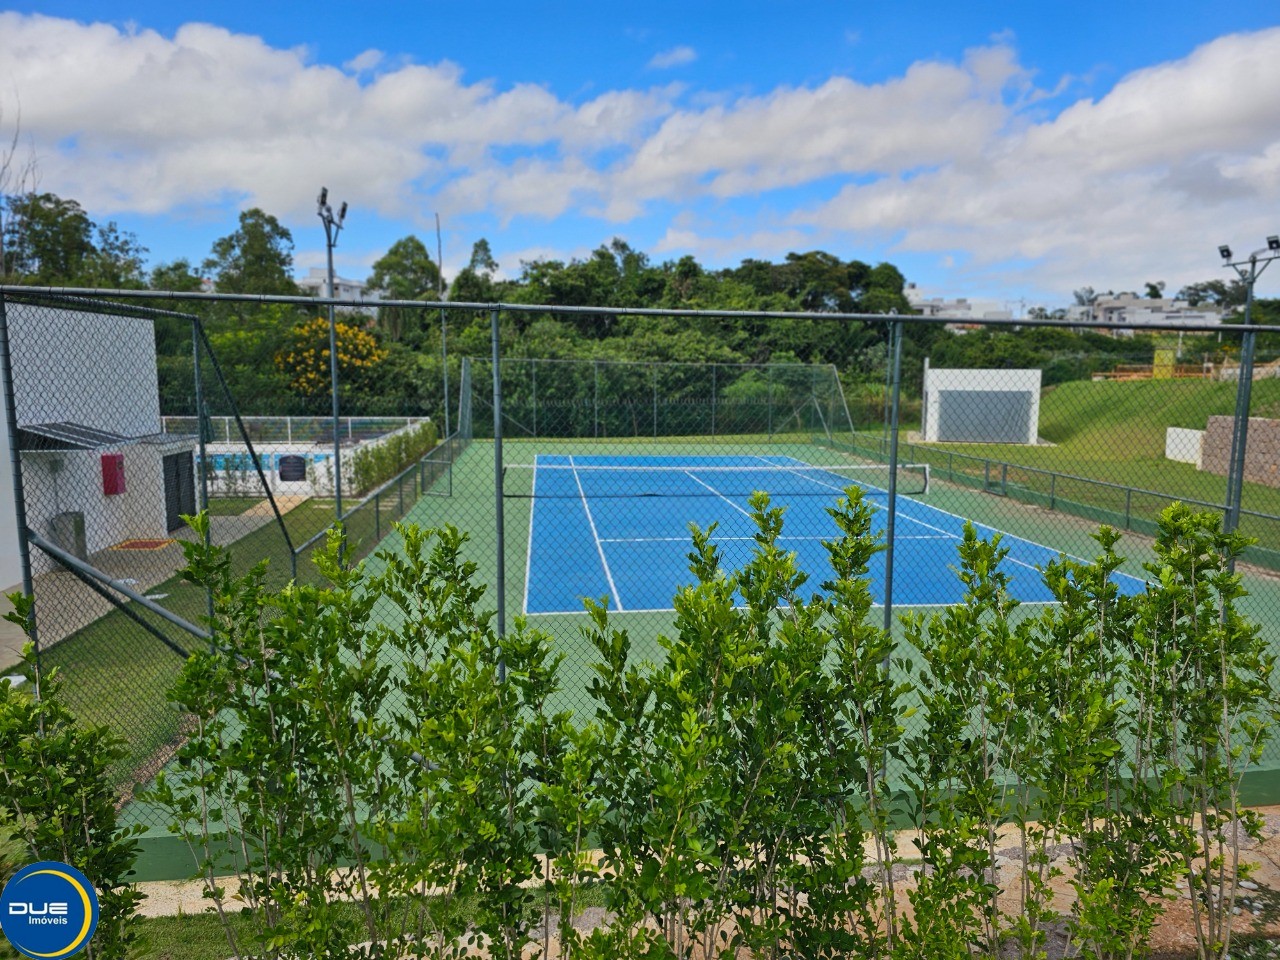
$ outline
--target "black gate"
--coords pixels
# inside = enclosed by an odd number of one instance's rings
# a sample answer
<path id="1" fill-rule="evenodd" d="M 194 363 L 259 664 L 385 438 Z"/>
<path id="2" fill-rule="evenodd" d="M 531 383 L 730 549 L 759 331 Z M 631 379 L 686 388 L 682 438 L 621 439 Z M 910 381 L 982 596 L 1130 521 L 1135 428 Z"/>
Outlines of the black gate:
<path id="1" fill-rule="evenodd" d="M 163 465 L 166 511 L 166 530 L 171 532 L 185 525 L 181 518 L 183 514 L 195 514 L 196 506 L 194 469 L 194 462 L 191 452 L 163 456 Z"/>

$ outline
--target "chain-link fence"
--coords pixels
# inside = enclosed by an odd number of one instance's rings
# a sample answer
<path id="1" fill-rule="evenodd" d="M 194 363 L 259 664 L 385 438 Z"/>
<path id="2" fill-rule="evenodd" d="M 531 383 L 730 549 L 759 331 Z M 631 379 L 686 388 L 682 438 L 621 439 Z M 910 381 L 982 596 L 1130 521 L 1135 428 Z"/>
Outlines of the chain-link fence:
<path id="1" fill-rule="evenodd" d="M 468 552 L 504 627 L 519 614 L 554 637 L 565 655 L 559 707 L 585 712 L 594 652 L 582 635 L 585 598 L 604 600 L 640 658 L 659 658 L 658 637 L 674 627 L 673 595 L 689 581 L 690 526 L 711 527 L 725 566 L 740 567 L 756 546 L 748 497 L 761 489 L 786 508 L 783 539 L 817 592 L 829 572 L 824 542 L 836 533 L 828 511 L 846 487 L 856 484 L 870 498 L 886 548 L 871 567 L 871 588 L 887 625 L 901 637 L 897 613 L 927 612 L 962 600 L 955 549 L 967 522 L 1004 540 L 1013 596 L 1031 613 L 1052 600 L 1037 569 L 1060 554 L 1091 558 L 1099 522 L 1124 530 L 1117 584 L 1127 594 L 1144 590 L 1156 515 L 1175 500 L 1218 513 L 1256 540 L 1238 565 L 1249 593 L 1241 606 L 1280 647 L 1280 336 L 1237 328 L 1099 331 L 991 323 L 956 334 L 924 319 L 815 315 L 792 319 L 821 326 L 819 341 L 842 345 L 856 326 L 858 350 L 836 363 L 693 363 L 526 357 L 524 307 L 450 306 L 450 344 L 424 348 L 413 401 L 391 413 L 376 385 L 339 382 L 340 418 L 325 417 L 331 386 L 288 373 L 286 346 L 271 354 L 240 352 L 230 319 L 305 327 L 315 308 L 286 298 L 192 298 L 180 312 L 150 309 L 143 298 L 102 301 L 6 289 L 2 296 L 7 426 L 15 480 L 0 477 L 15 548 L 4 556 L 6 583 L 27 581 L 35 596 L 39 657 L 63 670 L 75 709 L 120 731 L 132 749 L 117 771 L 122 792 L 163 766 L 182 735 L 182 719 L 164 699 L 185 653 L 201 642 L 209 598 L 180 578 L 185 513 L 208 509 L 211 539 L 228 547 L 238 570 L 266 559 L 273 583 L 315 576 L 310 557 L 336 516 L 334 493 L 340 489 L 350 557 L 378 566 L 377 549 L 395 549 L 394 522 L 455 526 L 469 533 Z M 1253 376 L 1241 377 L 1239 358 L 1247 337 L 1257 340 Z M 155 813 L 133 803 L 128 815 L 161 832 Z M 1247 391 L 1248 430 L 1235 414 Z"/>

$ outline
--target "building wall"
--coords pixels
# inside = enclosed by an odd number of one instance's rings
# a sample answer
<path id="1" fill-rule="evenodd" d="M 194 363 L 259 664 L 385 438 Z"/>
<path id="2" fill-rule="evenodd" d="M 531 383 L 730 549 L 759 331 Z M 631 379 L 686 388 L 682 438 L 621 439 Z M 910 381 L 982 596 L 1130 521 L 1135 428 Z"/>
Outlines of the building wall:
<path id="1" fill-rule="evenodd" d="M 1037 442 L 1041 373 L 1040 369 L 961 369 L 926 367 L 924 381 L 925 404 L 923 430 L 925 442 L 937 442 L 941 412 L 939 394 L 945 391 L 994 391 L 1027 392 L 1031 397 L 1029 424 L 1025 443 L 1033 444 Z"/>
<path id="2" fill-rule="evenodd" d="M 1244 480 L 1280 488 L 1280 420 L 1250 417 L 1244 467 Z M 1211 416 L 1208 421 L 1204 437 L 1201 470 L 1224 476 L 1228 473 L 1230 457 L 1233 416 Z"/>
<path id="3" fill-rule="evenodd" d="M 167 536 L 163 468 L 163 455 L 192 450 L 189 440 L 169 444 L 127 444 L 113 450 L 70 451 L 28 451 L 23 453 L 23 479 L 26 490 L 27 521 L 30 529 L 51 540 L 53 518 L 60 513 L 72 512 L 84 514 L 87 552 L 91 555 L 130 538 L 163 538 Z M 103 493 L 101 457 L 113 451 L 124 455 L 125 493 L 108 496 Z M 56 568 L 56 564 L 37 549 L 32 551 L 33 572 L 42 573 Z"/>
<path id="4" fill-rule="evenodd" d="M 18 425 L 70 422 L 129 437 L 151 436 L 161 432 L 154 324 L 151 320 L 21 304 L 10 306 L 6 314 L 9 326 Z M 22 464 L 27 525 L 39 535 L 49 537 L 53 517 L 62 512 L 84 513 L 87 549 L 91 554 L 131 537 L 166 537 L 162 455 L 192 448 L 189 439 L 166 444 L 128 443 L 100 450 L 23 451 Z M 125 493 L 111 496 L 103 494 L 101 455 L 114 452 L 124 455 Z M 54 564 L 38 549 L 31 553 L 34 574 L 54 569 Z M 4 511 L 0 511 L 0 537 L 4 529 Z"/>
<path id="5" fill-rule="evenodd" d="M 161 432 L 154 324 L 149 320 L 23 305 L 8 308 L 17 415 L 19 426 L 68 421 L 127 436 L 147 435 Z"/>
<path id="6" fill-rule="evenodd" d="M 0 589 L 5 593 L 13 592 L 20 587 L 21 571 L 17 535 L 17 525 L 8 429 L 7 425 L 8 419 L 4 398 L 0 394 Z"/>

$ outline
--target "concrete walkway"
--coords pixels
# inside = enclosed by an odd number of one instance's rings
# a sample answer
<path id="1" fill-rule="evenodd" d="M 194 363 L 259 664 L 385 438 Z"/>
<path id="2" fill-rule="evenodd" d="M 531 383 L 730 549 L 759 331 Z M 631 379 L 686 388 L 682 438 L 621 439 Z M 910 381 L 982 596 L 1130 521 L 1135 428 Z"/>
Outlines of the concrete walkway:
<path id="1" fill-rule="evenodd" d="M 42 650 L 57 643 L 111 611 L 114 605 L 93 591 L 67 570 L 60 569 L 36 576 L 34 585 L 37 607 L 37 621 Z M 190 527 L 173 533 L 174 542 L 160 549 L 139 551 L 108 549 L 90 555 L 88 562 L 108 576 L 145 595 L 154 587 L 170 579 L 185 563 L 180 541 L 192 537 Z M 276 520 L 270 504 L 264 500 L 239 515 L 210 517 L 211 540 L 217 545 L 228 546 Z M 18 664 L 26 637 L 15 625 L 0 620 L 0 676 L 10 672 L 4 668 Z M 309 499 L 302 496 L 277 497 L 277 504 L 282 515 Z M 6 597 L 0 600 L 0 614 L 13 609 Z M 175 589 L 197 589 L 183 583 Z M 163 606 L 165 598 L 157 596 L 156 601 Z"/>

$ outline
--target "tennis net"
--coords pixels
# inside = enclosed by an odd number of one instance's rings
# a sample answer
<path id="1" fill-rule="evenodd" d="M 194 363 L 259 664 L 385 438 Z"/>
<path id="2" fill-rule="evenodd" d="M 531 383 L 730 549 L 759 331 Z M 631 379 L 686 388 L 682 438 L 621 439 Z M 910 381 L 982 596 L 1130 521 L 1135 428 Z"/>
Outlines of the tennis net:
<path id="1" fill-rule="evenodd" d="M 538 499 L 547 498 L 593 499 L 598 498 L 653 498 L 715 497 L 744 498 L 760 490 L 775 498 L 815 497 L 832 499 L 852 485 L 871 496 L 887 496 L 892 469 L 889 465 L 814 466 L 808 464 L 741 466 L 704 464 L 673 465 L 633 463 L 622 465 L 581 464 L 571 458 L 557 458 L 557 463 L 511 464 L 504 469 L 503 492 L 505 497 Z M 906 495 L 924 495 L 929 488 L 929 466 L 925 464 L 899 464 L 897 468 L 897 492 Z"/>

